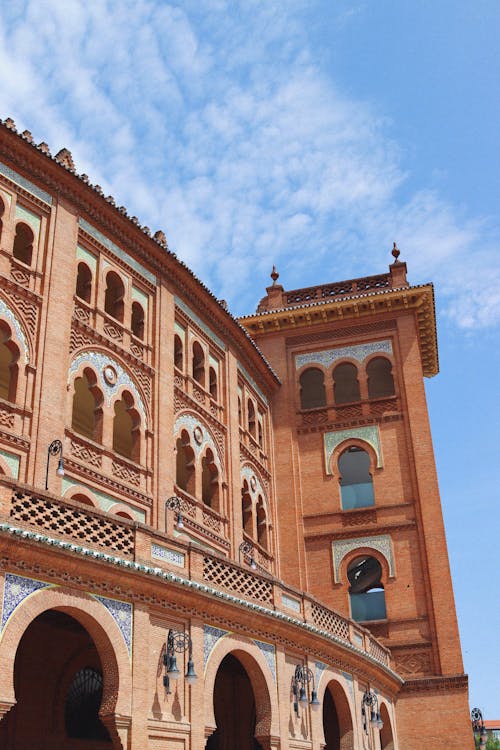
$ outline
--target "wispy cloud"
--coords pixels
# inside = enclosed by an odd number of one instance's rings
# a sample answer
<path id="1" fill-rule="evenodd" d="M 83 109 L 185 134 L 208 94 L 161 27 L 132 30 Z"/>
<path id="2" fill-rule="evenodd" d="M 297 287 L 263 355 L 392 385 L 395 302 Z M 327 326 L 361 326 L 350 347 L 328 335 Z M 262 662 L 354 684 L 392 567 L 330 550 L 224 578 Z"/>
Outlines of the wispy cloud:
<path id="1" fill-rule="evenodd" d="M 0 45 L 0 97 L 5 116 L 10 115 L 56 149 L 64 145 L 72 150 L 79 171 L 85 172 L 152 228 L 165 227 L 171 247 L 239 314 L 252 311 L 265 286 L 272 263 L 276 263 L 288 288 L 384 270 L 393 238 L 399 240 L 412 282 L 436 279 L 446 300 L 446 314 L 461 327 L 474 328 L 498 322 L 498 277 L 493 228 L 485 218 L 468 216 L 425 186 L 408 196 L 404 154 L 388 134 L 381 112 L 336 90 L 335 82 L 322 71 L 299 23 L 307 4 L 298 0 L 286 4 L 243 2 L 184 3 L 182 8 L 150 0 L 114 2 L 73 0 L 28 0 L 4 6 Z"/>

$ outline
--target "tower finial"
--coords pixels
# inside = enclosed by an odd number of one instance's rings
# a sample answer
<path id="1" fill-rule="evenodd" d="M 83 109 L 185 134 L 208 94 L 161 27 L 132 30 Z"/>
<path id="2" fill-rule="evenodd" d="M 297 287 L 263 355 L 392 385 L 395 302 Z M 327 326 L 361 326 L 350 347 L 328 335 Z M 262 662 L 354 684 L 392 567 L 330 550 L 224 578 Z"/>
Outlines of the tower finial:
<path id="1" fill-rule="evenodd" d="M 270 275 L 273 281 L 273 286 L 276 286 L 276 283 L 279 277 L 279 274 L 276 270 L 276 268 L 274 264 L 273 263 L 272 271 Z"/>
<path id="2" fill-rule="evenodd" d="M 398 260 L 399 254 L 400 256 L 400 251 L 397 246 L 396 242 L 393 242 L 393 245 L 392 254 L 395 259 L 395 262 L 399 262 Z"/>

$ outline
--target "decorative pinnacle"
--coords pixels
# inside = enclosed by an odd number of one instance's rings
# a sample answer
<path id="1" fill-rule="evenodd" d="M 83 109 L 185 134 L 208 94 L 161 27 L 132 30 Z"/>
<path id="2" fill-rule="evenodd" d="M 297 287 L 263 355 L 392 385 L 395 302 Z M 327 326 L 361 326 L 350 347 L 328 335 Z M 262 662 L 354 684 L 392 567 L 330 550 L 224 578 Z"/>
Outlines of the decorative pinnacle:
<path id="1" fill-rule="evenodd" d="M 393 242 L 393 247 L 392 251 L 391 251 L 394 258 L 395 258 L 395 262 L 399 262 L 398 260 L 399 254 L 400 256 L 400 251 L 397 246 L 396 242 Z"/>
<path id="2" fill-rule="evenodd" d="M 279 273 L 276 270 L 276 268 L 274 264 L 270 275 L 273 281 L 273 286 L 276 286 L 276 283 L 279 277 Z"/>

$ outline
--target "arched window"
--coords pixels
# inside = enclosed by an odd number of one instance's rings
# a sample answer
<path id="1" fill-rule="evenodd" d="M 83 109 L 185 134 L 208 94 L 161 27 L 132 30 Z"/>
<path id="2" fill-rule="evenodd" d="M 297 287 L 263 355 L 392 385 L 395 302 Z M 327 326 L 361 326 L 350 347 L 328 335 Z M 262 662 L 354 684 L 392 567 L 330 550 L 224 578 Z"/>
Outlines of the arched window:
<path id="1" fill-rule="evenodd" d="M 358 401 L 360 400 L 360 392 L 359 383 L 357 377 L 357 370 L 356 366 L 350 363 L 341 363 L 333 370 L 334 386 L 334 397 L 336 405 Z"/>
<path id="2" fill-rule="evenodd" d="M 244 479 L 242 490 L 242 523 L 243 529 L 249 537 L 253 537 L 253 523 L 252 500 L 249 491 L 248 483 Z"/>
<path id="3" fill-rule="evenodd" d="M 3 224 L 2 217 L 3 217 L 5 210 L 5 206 L 3 201 L 0 196 L 0 241 L 2 236 Z"/>
<path id="4" fill-rule="evenodd" d="M 242 405 L 241 398 L 242 397 L 238 396 L 238 420 L 240 425 L 241 425 L 243 420 L 242 413 Z"/>
<path id="5" fill-rule="evenodd" d="M 264 503 L 263 498 L 259 495 L 256 508 L 257 516 L 257 539 L 259 544 L 267 550 L 268 548 L 268 529 L 266 509 Z"/>
<path id="6" fill-rule="evenodd" d="M 340 477 L 339 481 L 341 490 L 341 504 L 343 509 L 348 509 L 366 507 L 374 505 L 374 495 L 372 478 L 370 472 L 370 459 L 367 452 L 355 446 L 351 446 L 342 452 L 338 461 L 338 469 Z"/>
<path id="7" fill-rule="evenodd" d="M 144 338 L 144 311 L 142 307 L 138 302 L 134 301 L 132 305 L 131 326 L 132 334 L 143 341 Z"/>
<path id="8" fill-rule="evenodd" d="M 92 273 L 89 267 L 83 262 L 78 263 L 76 286 L 76 296 L 88 303 L 91 301 L 92 279 Z"/>
<path id="9" fill-rule="evenodd" d="M 90 507 L 95 507 L 93 502 L 86 495 L 82 494 L 79 493 L 79 494 L 72 495 L 71 500 Z"/>
<path id="10" fill-rule="evenodd" d="M 350 586 L 349 590 L 352 618 L 356 621 L 361 622 L 386 619 L 386 608 L 384 587 L 381 581 L 382 575 L 382 567 L 380 563 L 375 557 L 365 555 L 357 557 L 348 565 L 347 574 Z"/>
<path id="11" fill-rule="evenodd" d="M 248 426 L 248 430 L 253 437 L 256 437 L 256 427 L 255 408 L 253 403 L 251 399 L 248 399 L 247 406 Z"/>
<path id="12" fill-rule="evenodd" d="M 114 409 L 115 414 L 113 424 L 113 450 L 123 456 L 136 462 L 140 462 L 140 418 L 138 413 L 134 406 L 134 400 L 130 393 L 125 391 L 120 400 L 115 402 Z"/>
<path id="13" fill-rule="evenodd" d="M 31 265 L 32 260 L 34 236 L 32 229 L 26 223 L 19 222 L 16 227 L 13 249 L 13 257 L 27 265 Z"/>
<path id="14" fill-rule="evenodd" d="M 101 442 L 102 438 L 102 396 L 99 390 L 96 386 L 96 378 L 94 373 L 90 370 L 85 370 L 82 376 L 76 379 L 74 383 L 74 390 L 72 412 L 72 429 L 76 432 L 97 442 Z"/>
<path id="15" fill-rule="evenodd" d="M 176 442 L 176 486 L 194 496 L 195 492 L 195 455 L 190 443 L 190 438 L 188 432 L 183 430 L 180 437 Z"/>
<path id="16" fill-rule="evenodd" d="M 371 360 L 368 364 L 366 369 L 368 378 L 368 392 L 369 398 L 379 398 L 391 396 L 395 394 L 394 380 L 392 372 L 392 365 L 390 361 L 384 357 L 378 357 Z"/>
<path id="17" fill-rule="evenodd" d="M 175 334 L 174 339 L 174 364 L 176 368 L 182 371 L 184 370 L 183 363 L 183 344 L 181 339 L 179 335 Z"/>
<path id="18" fill-rule="evenodd" d="M 202 470 L 202 499 L 203 503 L 217 511 L 219 510 L 219 475 L 212 451 L 208 449 L 201 462 Z"/>
<path id="19" fill-rule="evenodd" d="M 264 441 L 263 422 L 263 418 L 261 414 L 259 412 L 258 419 L 258 425 L 257 423 L 258 431 L 258 443 L 261 449 L 262 448 L 264 447 Z"/>
<path id="20" fill-rule="evenodd" d="M 192 378 L 203 387 L 205 386 L 205 356 L 202 347 L 198 342 L 194 342 L 192 350 Z"/>
<path id="21" fill-rule="evenodd" d="M 76 673 L 69 687 L 65 703 L 65 726 L 67 738 L 102 741 L 109 743 L 110 738 L 107 730 L 101 721 L 98 714 L 102 699 L 103 685 L 102 674 L 90 667 L 85 667 Z"/>
<path id="22" fill-rule="evenodd" d="M 217 375 L 215 370 L 212 366 L 209 369 L 209 389 L 211 396 L 214 400 L 217 400 Z"/>
<path id="23" fill-rule="evenodd" d="M 111 270 L 106 277 L 105 301 L 104 308 L 106 313 L 122 323 L 124 319 L 124 303 L 125 289 L 123 281 L 118 274 Z"/>
<path id="24" fill-rule="evenodd" d="M 0 320 L 0 397 L 13 403 L 15 402 L 17 389 L 19 349 L 11 339 L 11 331 L 8 325 L 4 322 Z"/>
<path id="25" fill-rule="evenodd" d="M 324 382 L 324 374 L 319 368 L 309 368 L 300 375 L 300 385 L 301 409 L 311 409 L 321 407 L 326 405 L 326 398 Z"/>

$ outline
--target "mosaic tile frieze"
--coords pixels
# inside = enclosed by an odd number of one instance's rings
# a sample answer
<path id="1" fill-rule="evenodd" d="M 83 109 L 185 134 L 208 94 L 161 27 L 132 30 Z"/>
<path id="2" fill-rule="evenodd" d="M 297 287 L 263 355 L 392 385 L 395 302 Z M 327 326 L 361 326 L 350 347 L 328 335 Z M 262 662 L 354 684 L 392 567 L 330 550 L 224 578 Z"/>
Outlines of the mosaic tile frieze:
<path id="1" fill-rule="evenodd" d="M 370 536 L 339 540 L 332 542 L 333 557 L 334 565 L 334 579 L 336 583 L 340 583 L 339 574 L 340 564 L 346 555 L 352 551 L 361 548 L 369 548 L 377 551 L 384 556 L 388 564 L 390 577 L 394 577 L 394 564 L 391 538 L 388 534 L 378 536 Z"/>
<path id="2" fill-rule="evenodd" d="M 5 576 L 2 606 L 2 615 L 0 625 L 0 633 L 2 632 L 8 620 L 15 610 L 25 599 L 38 590 L 51 587 L 51 584 L 13 574 L 7 573 Z"/>
<path id="3" fill-rule="evenodd" d="M 282 594 L 282 602 L 283 606 L 296 612 L 300 614 L 301 608 L 301 604 L 299 600 L 293 598 L 286 595 L 287 594 Z"/>
<path id="4" fill-rule="evenodd" d="M 166 561 L 171 563 L 180 567 L 184 567 L 185 563 L 185 555 L 182 553 L 157 544 L 153 543 L 151 545 L 151 554 L 152 558 Z"/>
<path id="5" fill-rule="evenodd" d="M 343 429 L 325 433 L 324 438 L 325 470 L 328 475 L 332 475 L 331 458 L 337 447 L 343 442 L 350 439 L 356 439 L 367 443 L 374 449 L 377 459 L 377 468 L 383 468 L 383 463 L 379 431 L 378 425 L 370 425 L 362 427 Z"/>
<path id="6" fill-rule="evenodd" d="M 4 461 L 7 465 L 11 472 L 12 478 L 19 479 L 20 460 L 19 456 L 11 453 L 3 449 L 0 449 L 0 455 Z"/>
<path id="7" fill-rule="evenodd" d="M 13 329 L 18 340 L 22 346 L 24 355 L 24 362 L 26 365 L 29 361 L 29 350 L 26 337 L 21 324 L 13 310 L 8 306 L 4 300 L 0 298 L 0 315 L 6 319 L 11 325 L 12 329 Z"/>
<path id="8" fill-rule="evenodd" d="M 83 365 L 88 364 L 95 372 L 99 381 L 99 385 L 105 397 L 107 406 L 110 407 L 112 398 L 117 395 L 122 387 L 129 389 L 134 395 L 136 405 L 146 424 L 146 412 L 144 403 L 136 385 L 129 375 L 117 361 L 105 354 L 95 351 L 85 351 L 75 357 L 70 366 L 68 373 L 68 385 L 70 382 L 71 378 L 79 369 Z"/>
<path id="9" fill-rule="evenodd" d="M 315 681 L 316 691 L 319 691 L 319 688 L 322 676 L 324 672 L 328 667 L 328 665 L 320 661 L 315 661 Z"/>
<path id="10" fill-rule="evenodd" d="M 18 185 L 29 192 L 43 202 L 49 205 L 52 205 L 52 198 L 50 195 L 16 172 L 2 163 L 0 163 L 0 173 L 12 182 Z"/>
<path id="11" fill-rule="evenodd" d="M 231 634 L 227 631 L 205 624 L 204 627 L 203 639 L 204 659 L 204 669 L 205 669 L 209 658 L 218 641 L 225 636 Z"/>
<path id="12" fill-rule="evenodd" d="M 215 441 L 211 433 L 205 425 L 196 417 L 190 413 L 183 413 L 176 419 L 174 427 L 174 437 L 177 437 L 183 428 L 189 433 L 190 439 L 190 444 L 194 451 L 197 458 L 204 452 L 207 447 L 211 449 L 216 463 L 221 470 L 221 457 Z"/>
<path id="13" fill-rule="evenodd" d="M 15 219 L 18 219 L 28 224 L 33 230 L 35 237 L 36 243 L 38 243 L 39 233 L 40 235 L 41 218 L 21 205 L 16 204 L 15 211 Z"/>
<path id="14" fill-rule="evenodd" d="M 250 464 L 246 464 L 242 466 L 240 474 L 241 482 L 242 487 L 245 479 L 248 485 L 250 495 L 253 501 L 257 501 L 256 500 L 260 494 L 264 500 L 266 497 L 266 493 L 263 487 L 258 474 Z"/>
<path id="15" fill-rule="evenodd" d="M 95 239 L 112 253 L 122 260 L 144 278 L 148 280 L 151 284 L 156 285 L 156 276 L 148 270 L 136 260 L 110 240 L 98 230 L 82 218 L 79 218 L 79 225 L 84 231 Z"/>
<path id="16" fill-rule="evenodd" d="M 273 676 L 274 681 L 276 682 L 276 659 L 275 646 L 269 643 L 254 639 L 253 641 L 257 646 L 262 653 L 268 665 Z"/>
<path id="17" fill-rule="evenodd" d="M 373 354 L 387 354 L 392 356 L 393 352 L 391 340 L 384 340 L 370 343 L 330 349 L 301 354 L 297 355 L 295 359 L 296 371 L 307 365 L 318 364 L 328 369 L 332 364 L 339 360 L 346 359 L 352 359 L 361 362 L 369 356 Z"/>
<path id="18" fill-rule="evenodd" d="M 109 612 L 117 624 L 124 639 L 129 655 L 131 654 L 132 646 L 132 631 L 133 605 L 129 603 L 96 595 L 91 596 L 103 604 Z"/>
<path id="19" fill-rule="evenodd" d="M 344 679 L 347 684 L 351 698 L 354 699 L 354 687 L 353 676 L 349 673 L 345 672 L 341 672 Z"/>

